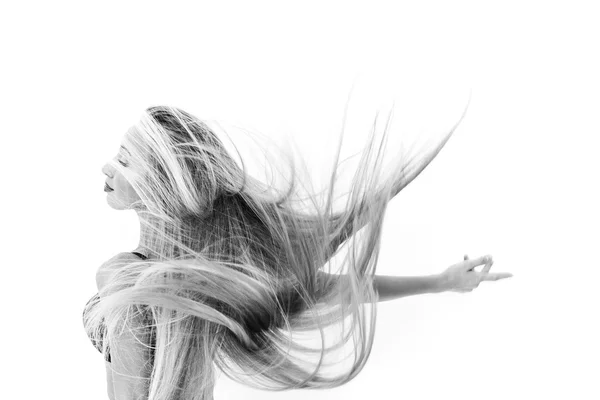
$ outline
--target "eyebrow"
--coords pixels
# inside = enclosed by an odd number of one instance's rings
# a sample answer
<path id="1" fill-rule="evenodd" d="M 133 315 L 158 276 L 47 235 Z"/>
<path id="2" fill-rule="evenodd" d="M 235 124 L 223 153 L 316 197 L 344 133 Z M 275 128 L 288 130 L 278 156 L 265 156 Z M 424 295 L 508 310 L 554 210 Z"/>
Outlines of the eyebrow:
<path id="1" fill-rule="evenodd" d="M 120 148 L 124 150 L 130 155 L 131 155 L 129 151 L 123 146 L 121 144 Z"/>

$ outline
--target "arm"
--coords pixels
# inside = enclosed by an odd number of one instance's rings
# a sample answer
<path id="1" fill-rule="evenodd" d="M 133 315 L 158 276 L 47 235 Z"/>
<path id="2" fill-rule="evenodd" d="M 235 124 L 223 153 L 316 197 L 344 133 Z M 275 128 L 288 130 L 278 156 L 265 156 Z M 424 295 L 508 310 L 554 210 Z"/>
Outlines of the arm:
<path id="1" fill-rule="evenodd" d="M 414 295 L 430 293 L 439 293 L 445 291 L 443 284 L 441 275 L 437 274 L 435 275 L 410 277 L 396 276 L 392 276 L 374 275 L 373 280 L 374 289 L 379 295 L 379 302 L 392 300 L 403 297 Z M 319 271 L 320 277 L 327 280 L 334 279 L 341 280 L 342 284 L 349 279 L 347 275 L 343 274 L 341 275 L 329 274 Z"/>
<path id="2" fill-rule="evenodd" d="M 139 342 L 144 339 L 139 335 L 135 335 L 126 328 L 124 331 L 115 341 L 111 350 L 111 363 L 107 363 L 107 377 L 109 385 L 109 398 L 112 391 L 112 399 L 117 400 L 144 400 L 148 398 L 148 386 L 151 370 L 146 347 Z"/>
<path id="3" fill-rule="evenodd" d="M 488 255 L 470 260 L 466 255 L 464 261 L 454 264 L 441 273 L 432 275 L 411 277 L 388 276 L 374 275 L 373 280 L 374 289 L 379 295 L 379 302 L 391 300 L 407 296 L 430 293 L 439 293 L 447 291 L 460 292 L 469 292 L 476 288 L 482 281 L 495 281 L 512 277 L 511 273 L 489 273 L 493 263 L 492 256 Z M 319 272 L 319 278 L 328 280 L 335 279 L 344 281 L 349 279 L 347 275 L 336 275 Z M 480 265 L 484 265 L 481 271 L 474 270 Z"/>
<path id="4" fill-rule="evenodd" d="M 114 387 L 112 375 L 111 363 L 105 360 L 105 367 L 107 379 L 107 391 L 109 399 L 110 400 L 115 400 L 114 392 L 113 385 Z"/>
<path id="5" fill-rule="evenodd" d="M 435 275 L 402 277 L 404 276 L 389 276 L 375 275 L 373 283 L 375 291 L 379 294 L 379 302 L 397 299 L 397 298 L 420 294 L 435 293 L 439 293 L 445 291 L 442 284 L 441 276 L 437 274 Z"/>

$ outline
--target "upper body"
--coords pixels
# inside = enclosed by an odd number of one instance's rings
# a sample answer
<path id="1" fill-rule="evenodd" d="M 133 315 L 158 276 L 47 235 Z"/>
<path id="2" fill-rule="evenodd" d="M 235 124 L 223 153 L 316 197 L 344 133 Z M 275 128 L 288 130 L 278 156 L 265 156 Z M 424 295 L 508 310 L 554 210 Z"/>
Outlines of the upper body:
<path id="1" fill-rule="evenodd" d="M 147 399 L 148 393 L 147 384 L 151 375 L 153 360 L 153 351 L 149 351 L 140 341 L 144 342 L 145 338 L 135 337 L 129 330 L 125 330 L 112 344 L 115 351 L 119 353 L 120 357 L 111 357 L 110 353 L 105 354 L 105 367 L 107 379 L 107 390 L 110 400 Z M 137 252 L 124 252 L 116 255 L 101 265 L 96 274 L 96 279 L 98 291 L 102 290 L 116 268 L 125 263 L 133 262 L 149 258 L 142 254 Z M 148 325 L 148 321 L 141 319 L 137 320 L 133 319 L 133 323 L 139 326 Z M 94 343 L 95 347 L 102 353 L 102 343 Z M 155 346 L 155 341 L 153 337 L 146 345 Z M 89 301 L 94 299 L 97 295 Z"/>
<path id="2" fill-rule="evenodd" d="M 207 272 L 213 285 L 205 285 L 204 280 L 187 273 L 186 281 L 199 298 L 218 299 L 212 304 L 195 304 L 193 309 L 198 318 L 174 337 L 173 347 L 184 353 L 190 346 L 185 336 L 207 329 L 223 335 L 203 335 L 203 345 L 192 348 L 195 353 L 183 362 L 180 357 L 157 357 L 155 361 L 132 331 L 143 331 L 149 314 L 139 313 L 143 320 L 126 320 L 130 328 L 110 340 L 111 359 L 107 358 L 108 393 L 111 399 L 148 399 L 146 383 L 156 360 L 155 378 L 162 383 L 160 399 L 170 399 L 180 392 L 187 398 L 208 398 L 214 382 L 214 366 L 210 364 L 214 349 L 219 347 L 236 365 L 236 369 L 226 367 L 226 374 L 242 369 L 245 376 L 257 374 L 261 379 L 260 387 L 275 390 L 305 387 L 316 388 L 336 387 L 355 376 L 324 377 L 319 374 L 320 364 L 311 372 L 301 369 L 284 348 L 290 342 L 282 335 L 267 335 L 270 325 L 279 326 L 293 318 L 301 329 L 322 328 L 321 318 L 303 318 L 302 311 L 316 299 L 335 301 L 334 297 L 342 299 L 347 307 L 340 307 L 335 319 L 343 321 L 348 314 L 355 316 L 349 332 L 343 329 L 339 345 L 360 329 L 361 343 L 355 342 L 355 360 L 353 370 L 358 373 L 366 361 L 372 344 L 375 313 L 363 313 L 361 302 L 394 298 L 383 293 L 416 294 L 439 289 L 438 278 L 375 279 L 374 275 L 381 235 L 381 227 L 388 201 L 417 176 L 441 149 L 450 134 L 422 159 L 406 162 L 403 158 L 389 170 L 398 171 L 385 178 L 380 174 L 385 137 L 379 146 L 373 133 L 363 153 L 354 179 L 348 191 L 351 195 L 343 211 L 333 213 L 332 205 L 336 199 L 333 183 L 336 179 L 339 154 L 331 174 L 331 185 L 325 192 L 305 197 L 304 180 L 297 180 L 294 168 L 290 180 L 281 187 L 251 178 L 244 167 L 209 126 L 189 113 L 172 107 L 159 106 L 148 108 L 139 121 L 124 136 L 118 156 L 105 165 L 107 201 L 114 210 L 136 210 L 140 219 L 140 246 L 167 259 L 185 247 L 224 268 L 217 273 Z M 96 276 L 99 292 L 105 295 L 110 284 L 128 286 L 135 277 L 114 275 L 118 267 L 139 260 L 133 253 L 121 253 L 104 263 Z M 352 240 L 352 257 L 343 258 L 341 270 L 347 270 L 349 276 L 318 274 L 316 283 L 314 272 L 323 267 L 344 241 L 356 236 L 360 230 L 359 240 Z M 169 296 L 141 284 L 138 291 L 123 291 L 119 306 L 140 306 L 139 294 L 164 300 Z M 267 285 L 255 276 L 275 271 L 273 285 Z M 158 276 L 172 267 L 158 264 L 152 272 Z M 282 363 L 264 368 L 270 358 L 283 359 Z M 170 303 L 176 311 L 188 312 L 188 306 Z M 479 273 L 470 272 L 468 281 L 479 282 Z M 98 329 L 98 318 L 86 327 Z M 179 288 L 181 282 L 174 282 L 168 287 Z M 257 347 L 271 353 L 252 352 Z M 178 379 L 187 377 L 190 370 L 194 379 Z M 375 290 L 363 290 L 373 283 Z M 276 286 L 282 288 L 281 293 L 271 289 Z M 307 206 L 300 212 L 295 205 Z M 336 278 L 339 284 L 329 285 Z M 219 312 L 226 307 L 230 313 Z"/>
<path id="3" fill-rule="evenodd" d="M 105 357 L 105 365 L 107 377 L 107 390 L 110 400 L 147 399 L 148 394 L 147 384 L 151 374 L 155 354 L 139 342 L 148 339 L 136 337 L 129 331 L 124 331 L 112 344 L 121 357 L 111 358 L 109 353 Z M 379 301 L 390 300 L 410 295 L 426 293 L 437 293 L 449 290 L 463 292 L 472 290 L 470 281 L 472 276 L 481 275 L 472 271 L 474 267 L 486 263 L 483 273 L 488 280 L 497 280 L 508 274 L 487 274 L 493 262 L 489 256 L 468 260 L 465 255 L 465 261 L 452 266 L 442 274 L 423 277 L 397 277 L 377 276 L 373 283 L 379 295 Z M 145 255 L 135 252 L 125 252 L 118 254 L 103 264 L 99 269 L 96 276 L 98 291 L 102 289 L 108 280 L 115 266 L 146 259 Z M 140 326 L 148 325 L 148 321 L 141 319 L 132 321 Z M 319 279 L 334 277 L 319 270 Z M 154 336 L 150 335 L 150 340 L 146 345 L 155 346 Z M 344 279 L 345 275 L 335 275 L 335 279 Z M 102 351 L 101 345 L 95 344 L 98 349 Z"/>
<path id="4" fill-rule="evenodd" d="M 114 350 L 119 353 L 120 357 L 111 358 L 110 354 L 105 354 L 105 366 L 107 378 L 107 390 L 110 400 L 147 399 L 147 384 L 150 377 L 152 362 L 152 352 L 149 353 L 147 348 L 138 341 L 144 338 L 136 338 L 130 331 L 126 330 L 113 342 L 113 347 L 118 347 Z M 138 261 L 146 257 L 142 254 L 131 251 L 118 254 L 103 264 L 98 270 L 96 276 L 98 291 L 102 289 L 110 277 L 111 269 L 117 264 Z M 147 321 L 139 320 L 140 325 L 147 324 Z M 96 344 L 97 348 L 102 351 L 101 344 Z M 154 345 L 151 340 L 150 346 Z"/>

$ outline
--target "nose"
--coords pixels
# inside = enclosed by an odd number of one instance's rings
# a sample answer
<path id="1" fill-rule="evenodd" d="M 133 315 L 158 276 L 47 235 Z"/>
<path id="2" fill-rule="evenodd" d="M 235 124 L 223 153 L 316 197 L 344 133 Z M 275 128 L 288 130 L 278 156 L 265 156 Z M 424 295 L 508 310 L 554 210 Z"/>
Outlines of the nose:
<path id="1" fill-rule="evenodd" d="M 110 178 L 112 178 L 113 173 L 112 172 L 111 167 L 107 164 L 106 163 L 102 169 L 102 172 Z"/>

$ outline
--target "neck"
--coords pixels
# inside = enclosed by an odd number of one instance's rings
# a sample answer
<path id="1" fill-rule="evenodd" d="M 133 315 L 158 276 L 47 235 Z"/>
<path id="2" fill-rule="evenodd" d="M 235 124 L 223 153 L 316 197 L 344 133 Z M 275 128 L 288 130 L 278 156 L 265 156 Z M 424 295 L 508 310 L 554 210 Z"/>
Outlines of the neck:
<path id="1" fill-rule="evenodd" d="M 139 252 L 149 258 L 153 258 L 153 254 L 158 254 L 159 252 L 154 248 L 156 245 L 152 239 L 156 233 L 152 229 L 148 224 L 155 226 L 156 219 L 145 215 L 143 217 L 138 213 L 140 224 L 140 238 L 138 246 L 135 251 Z"/>

